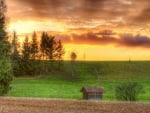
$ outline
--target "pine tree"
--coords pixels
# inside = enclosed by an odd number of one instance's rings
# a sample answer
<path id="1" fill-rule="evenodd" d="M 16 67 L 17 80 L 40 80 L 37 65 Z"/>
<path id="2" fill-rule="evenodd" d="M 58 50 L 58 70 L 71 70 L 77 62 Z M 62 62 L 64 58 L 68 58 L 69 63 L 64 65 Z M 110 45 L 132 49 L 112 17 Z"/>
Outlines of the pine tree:
<path id="1" fill-rule="evenodd" d="M 29 75 L 33 74 L 32 65 L 30 58 L 31 54 L 31 47 L 28 36 L 26 36 L 24 42 L 23 41 L 22 52 L 22 62 L 20 63 L 22 63 L 21 67 L 22 69 L 22 73 L 25 75 Z"/>
<path id="2" fill-rule="evenodd" d="M 19 52 L 19 50 L 18 50 L 20 46 L 19 45 L 16 33 L 14 30 L 12 44 L 11 43 L 12 52 L 11 57 L 12 59 L 12 63 L 14 75 L 16 75 L 20 74 L 20 70 L 21 72 L 20 68 L 21 58 Z"/>
<path id="3" fill-rule="evenodd" d="M 48 56 L 49 60 L 54 60 L 56 56 L 55 52 L 57 51 L 55 50 L 56 44 L 55 37 L 51 36 L 48 36 L 46 40 L 46 55 Z"/>
<path id="4" fill-rule="evenodd" d="M 3 95 L 7 93 L 10 89 L 10 84 L 13 78 L 12 69 L 12 67 L 10 57 L 10 43 L 8 42 L 8 38 L 7 34 L 5 30 L 6 23 L 5 21 L 5 17 L 6 7 L 5 0 L 0 0 L 0 95 Z"/>
<path id="5" fill-rule="evenodd" d="M 53 63 L 52 62 L 55 58 L 55 51 L 56 53 L 55 48 L 56 42 L 54 38 L 56 37 L 51 36 L 50 37 L 47 33 L 43 32 L 41 37 L 41 41 L 40 48 L 43 58 L 43 60 L 46 60 L 46 62 L 43 61 L 43 64 L 42 64 L 44 68 L 46 74 L 47 72 L 48 74 L 48 71 L 52 69 L 52 65 Z M 49 62 L 50 60 L 50 64 L 49 66 Z"/>
<path id="6" fill-rule="evenodd" d="M 35 60 L 38 53 L 38 45 L 36 32 L 34 32 L 32 36 L 31 49 L 30 47 L 31 51 L 31 59 Z"/>
<path id="7" fill-rule="evenodd" d="M 41 38 L 40 48 L 42 55 L 42 60 L 45 60 L 46 54 L 46 38 L 47 36 L 45 32 L 43 32 Z"/>
<path id="8" fill-rule="evenodd" d="M 18 59 L 20 59 L 19 49 L 18 51 L 19 47 L 18 38 L 16 34 L 16 30 L 15 32 L 14 30 L 12 43 L 11 45 L 12 51 L 12 59 L 16 61 Z"/>
<path id="9" fill-rule="evenodd" d="M 8 37 L 6 32 L 5 29 L 6 24 L 5 19 L 6 21 L 5 17 L 6 7 L 5 0 L 0 0 L 0 57 L 1 57 L 9 55 L 8 53 L 10 52 L 10 45 L 8 41 Z"/>
<path id="10" fill-rule="evenodd" d="M 47 33 L 43 32 L 41 38 L 41 42 L 40 46 L 43 58 L 43 60 L 51 60 L 55 59 L 55 55 L 56 57 L 55 52 L 55 46 L 56 44 L 55 37 L 51 36 L 50 37 Z"/>
<path id="11" fill-rule="evenodd" d="M 29 39 L 27 35 L 23 43 L 22 52 L 22 59 L 25 60 L 29 60 L 31 55 L 31 49 Z"/>
<path id="12" fill-rule="evenodd" d="M 60 71 L 61 67 L 62 69 L 63 63 L 62 60 L 63 62 L 63 57 L 65 53 L 65 51 L 62 44 L 61 40 L 59 40 L 56 45 L 56 60 L 58 60 L 58 68 Z"/>
<path id="13" fill-rule="evenodd" d="M 62 44 L 61 40 L 60 39 L 57 43 L 56 50 L 56 59 L 58 60 L 62 60 L 65 53 L 65 51 Z"/>

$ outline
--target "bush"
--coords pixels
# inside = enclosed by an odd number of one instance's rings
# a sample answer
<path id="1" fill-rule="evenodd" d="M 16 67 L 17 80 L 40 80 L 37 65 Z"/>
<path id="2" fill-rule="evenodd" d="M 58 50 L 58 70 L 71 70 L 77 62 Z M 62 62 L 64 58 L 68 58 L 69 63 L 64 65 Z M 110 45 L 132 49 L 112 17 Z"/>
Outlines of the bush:
<path id="1" fill-rule="evenodd" d="M 5 95 L 10 89 L 10 84 L 13 78 L 12 71 L 11 61 L 7 59 L 1 59 L 0 62 L 0 95 Z"/>
<path id="2" fill-rule="evenodd" d="M 116 97 L 118 100 L 127 101 L 137 101 L 139 94 L 144 92 L 143 87 L 143 86 L 137 83 L 124 83 L 116 87 L 115 94 L 116 92 Z"/>

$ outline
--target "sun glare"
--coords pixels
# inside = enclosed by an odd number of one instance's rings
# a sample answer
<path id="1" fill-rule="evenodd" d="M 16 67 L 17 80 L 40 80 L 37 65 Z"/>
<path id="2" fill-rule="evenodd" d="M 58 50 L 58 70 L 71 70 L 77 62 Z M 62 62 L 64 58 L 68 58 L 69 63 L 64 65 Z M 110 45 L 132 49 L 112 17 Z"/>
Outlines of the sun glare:
<path id="1" fill-rule="evenodd" d="M 10 32 L 15 31 L 17 31 L 18 34 L 32 33 L 34 31 L 54 31 L 61 32 L 65 32 L 65 25 L 60 24 L 62 23 L 57 23 L 50 21 L 45 21 L 41 22 L 37 21 L 18 21 L 16 22 L 10 23 L 8 27 L 8 31 Z"/>

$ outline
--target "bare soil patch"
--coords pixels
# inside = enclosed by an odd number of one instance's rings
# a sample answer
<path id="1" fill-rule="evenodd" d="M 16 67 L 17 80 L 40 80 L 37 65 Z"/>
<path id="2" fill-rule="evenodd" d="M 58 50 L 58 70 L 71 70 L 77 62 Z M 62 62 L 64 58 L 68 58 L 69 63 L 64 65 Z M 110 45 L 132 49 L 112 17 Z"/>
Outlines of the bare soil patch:
<path id="1" fill-rule="evenodd" d="M 16 98 L 0 97 L 0 113 L 150 113 L 150 103 L 138 103 L 122 102 L 110 102 L 92 101 L 72 100 L 51 99 L 44 99 L 20 98 Z"/>

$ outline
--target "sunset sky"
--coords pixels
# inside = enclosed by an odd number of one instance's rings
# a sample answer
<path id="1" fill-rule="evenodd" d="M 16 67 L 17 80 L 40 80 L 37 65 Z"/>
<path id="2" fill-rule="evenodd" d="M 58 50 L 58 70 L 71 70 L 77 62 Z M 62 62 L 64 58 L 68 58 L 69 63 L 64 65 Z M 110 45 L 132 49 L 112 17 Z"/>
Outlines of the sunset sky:
<path id="1" fill-rule="evenodd" d="M 46 31 L 55 35 L 57 39 L 61 39 L 63 41 L 66 52 L 65 59 L 69 59 L 69 55 L 72 51 L 76 52 L 78 56 L 78 60 L 130 60 L 150 60 L 150 0 L 7 0 L 7 8 L 8 26 L 8 30 L 11 34 L 15 29 L 19 35 L 24 35 L 27 33 L 31 33 L 34 31 L 43 32 L 41 31 Z M 21 41 L 22 37 L 19 37 Z"/>

